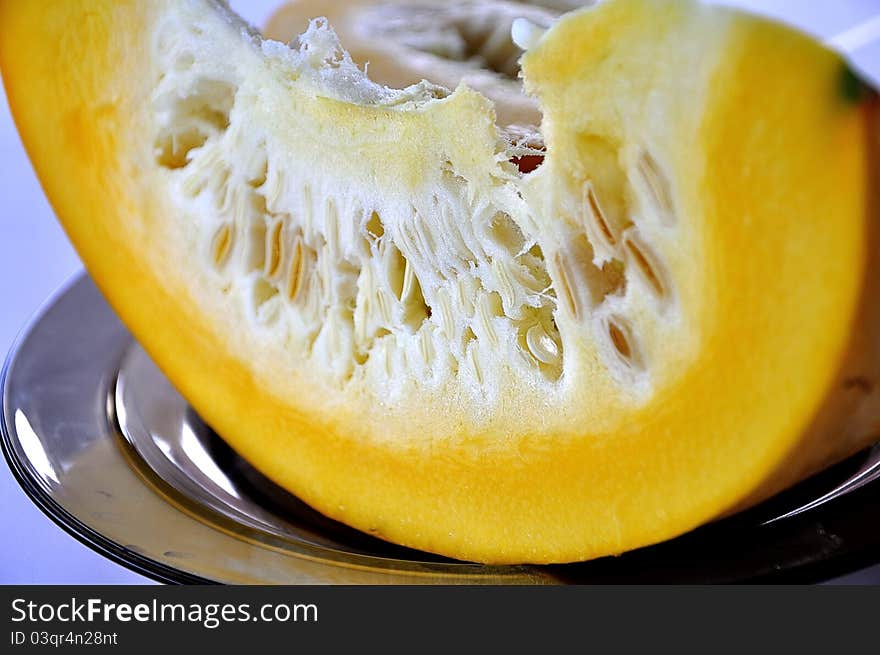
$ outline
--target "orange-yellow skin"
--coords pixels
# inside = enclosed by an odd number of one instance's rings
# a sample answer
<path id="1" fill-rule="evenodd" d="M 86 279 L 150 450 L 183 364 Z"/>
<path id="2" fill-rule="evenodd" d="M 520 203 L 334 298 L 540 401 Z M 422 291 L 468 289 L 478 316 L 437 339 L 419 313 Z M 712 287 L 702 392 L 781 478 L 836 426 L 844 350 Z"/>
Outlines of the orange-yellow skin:
<path id="1" fill-rule="evenodd" d="M 555 440 L 523 438 L 497 441 L 489 455 L 481 438 L 455 440 L 455 450 L 429 450 L 357 440 L 315 421 L 295 401 L 267 394 L 248 367 L 180 287 L 157 275 L 142 254 L 159 242 L 146 231 L 137 241 L 121 226 L 132 220 L 148 226 L 159 189 L 148 188 L 130 152 L 140 126 L 133 119 L 145 101 L 131 80 L 150 65 L 142 60 L 148 2 L 109 0 L 5 0 L 0 3 L 0 67 L 18 128 L 49 199 L 94 280 L 137 338 L 192 405 L 233 447 L 270 477 L 328 515 L 402 544 L 467 559 L 496 562 L 557 562 L 588 559 L 665 540 L 788 485 L 804 475 L 876 440 L 879 329 L 876 275 L 878 240 L 870 161 L 875 130 L 869 101 L 850 101 L 839 91 L 844 64 L 833 54 L 778 28 L 743 20 L 740 51 L 727 53 L 700 120 L 682 143 L 677 172 L 684 173 L 697 152 L 710 164 L 682 193 L 686 207 L 703 213 L 707 269 L 699 271 L 712 295 L 700 305 L 701 358 L 672 384 L 626 418 L 612 434 L 582 433 Z M 589 70 L 596 69 L 621 32 L 650 39 L 654 25 L 639 23 L 617 3 L 600 21 L 583 14 L 560 28 L 568 31 L 542 43 L 524 63 L 533 88 L 561 98 Z M 576 159 L 564 130 L 579 109 L 559 101 L 548 138 L 551 153 Z M 847 383 L 856 375 L 875 385 L 870 392 Z"/>

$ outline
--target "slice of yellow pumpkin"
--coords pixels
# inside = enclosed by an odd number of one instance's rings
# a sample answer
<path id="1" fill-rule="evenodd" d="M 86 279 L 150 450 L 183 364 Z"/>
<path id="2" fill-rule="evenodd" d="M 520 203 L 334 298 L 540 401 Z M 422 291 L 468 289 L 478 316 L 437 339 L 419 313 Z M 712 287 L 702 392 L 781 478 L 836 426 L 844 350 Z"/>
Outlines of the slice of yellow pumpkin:
<path id="1" fill-rule="evenodd" d="M 680 0 L 614 0 L 564 16 L 546 34 L 520 23 L 525 85 L 541 106 L 547 154 L 538 170 L 525 176 L 511 162 L 489 100 L 464 86 L 450 94 L 425 82 L 397 92 L 369 82 L 319 20 L 291 47 L 262 40 L 221 5 L 208 0 L 6 0 L 0 3 L 0 66 L 17 124 L 48 196 L 89 271 L 118 313 L 184 396 L 229 443 L 268 476 L 328 515 L 391 541 L 455 557 L 488 562 L 565 562 L 615 553 L 660 541 L 767 496 L 876 439 L 880 414 L 880 318 L 876 194 L 871 183 L 875 101 L 839 57 L 803 36 L 756 18 Z"/>

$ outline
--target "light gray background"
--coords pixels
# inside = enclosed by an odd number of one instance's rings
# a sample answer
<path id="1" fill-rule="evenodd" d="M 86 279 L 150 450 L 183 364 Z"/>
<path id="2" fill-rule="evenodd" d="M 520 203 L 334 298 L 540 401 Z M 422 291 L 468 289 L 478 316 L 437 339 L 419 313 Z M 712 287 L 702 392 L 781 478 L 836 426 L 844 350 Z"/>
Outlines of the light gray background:
<path id="1" fill-rule="evenodd" d="M 8 350 L 18 331 L 47 295 L 73 274 L 81 269 L 81 265 L 56 221 L 35 177 L 17 135 L 4 95 L 0 99 L 0 304 L 0 356 Z M 80 544 L 57 527 L 28 501 L 4 464 L 0 464 L 0 583 L 92 584 L 143 583 L 148 580 L 107 560 Z M 880 14 L 880 0 L 742 0 L 736 4 L 779 17 L 824 38 L 839 34 Z M 261 25 L 281 0 L 232 0 L 232 6 L 255 25 Z M 880 81 L 880 40 L 854 53 L 853 59 L 868 75 Z M 880 583 L 880 565 L 851 580 Z"/>

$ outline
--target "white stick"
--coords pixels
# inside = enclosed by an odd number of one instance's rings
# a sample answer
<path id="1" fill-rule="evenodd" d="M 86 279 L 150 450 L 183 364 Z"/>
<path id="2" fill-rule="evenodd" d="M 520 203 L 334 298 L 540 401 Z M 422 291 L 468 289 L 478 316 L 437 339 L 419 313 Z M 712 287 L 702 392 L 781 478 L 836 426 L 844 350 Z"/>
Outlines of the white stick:
<path id="1" fill-rule="evenodd" d="M 880 15 L 877 15 L 855 26 L 828 39 L 826 43 L 831 47 L 839 51 L 847 54 L 851 54 L 875 42 L 880 39 Z"/>

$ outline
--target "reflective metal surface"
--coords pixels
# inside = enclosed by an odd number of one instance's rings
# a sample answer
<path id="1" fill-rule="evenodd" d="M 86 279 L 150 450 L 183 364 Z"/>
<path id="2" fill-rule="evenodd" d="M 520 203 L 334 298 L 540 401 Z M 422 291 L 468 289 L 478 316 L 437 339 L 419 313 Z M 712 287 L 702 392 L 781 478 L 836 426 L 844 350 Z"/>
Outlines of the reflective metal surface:
<path id="1" fill-rule="evenodd" d="M 710 525 L 675 540 L 618 557 L 571 565 L 543 567 L 489 567 L 454 561 L 392 545 L 328 519 L 278 487 L 242 460 L 193 412 L 119 322 L 88 278 L 80 277 L 50 300 L 10 353 L 2 378 L 2 444 L 11 468 L 27 493 L 49 516 L 76 537 L 120 563 L 159 580 L 174 582 L 276 583 L 455 583 L 530 584 L 565 582 L 723 582 L 766 579 L 819 580 L 880 560 L 880 536 L 874 528 L 880 518 L 880 448 L 864 453 L 750 511 Z"/>

